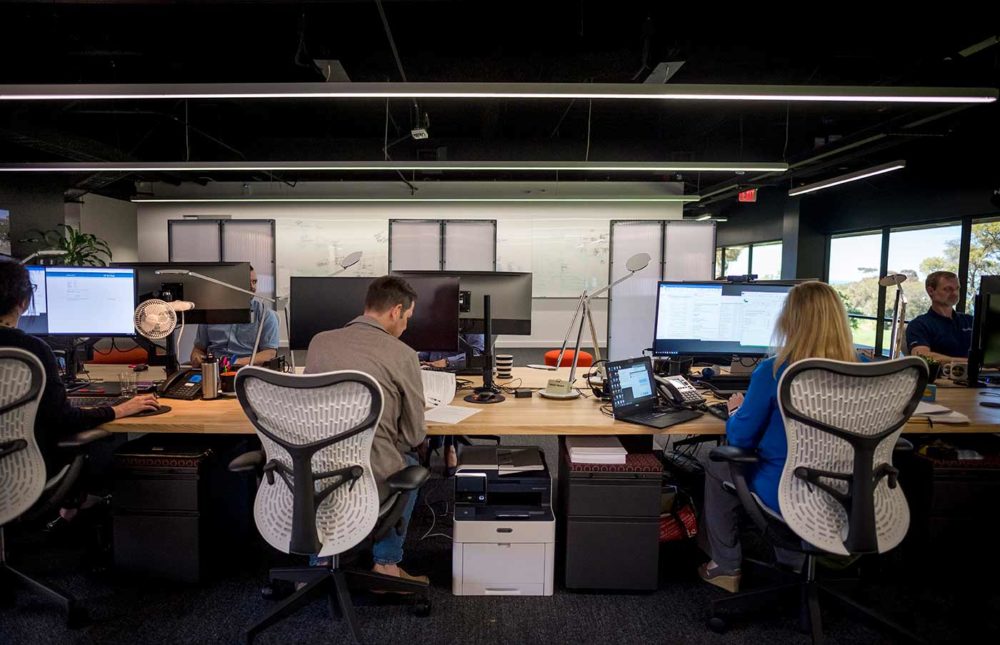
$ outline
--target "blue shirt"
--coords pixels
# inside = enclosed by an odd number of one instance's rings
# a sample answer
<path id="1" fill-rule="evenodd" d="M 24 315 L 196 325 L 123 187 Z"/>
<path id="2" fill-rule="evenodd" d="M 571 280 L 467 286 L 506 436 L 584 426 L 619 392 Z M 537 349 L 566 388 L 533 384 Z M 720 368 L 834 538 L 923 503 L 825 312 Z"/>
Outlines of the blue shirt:
<path id="1" fill-rule="evenodd" d="M 911 350 L 918 345 L 928 346 L 932 352 L 938 353 L 953 357 L 967 357 L 971 346 L 973 322 L 974 316 L 953 311 L 950 318 L 929 310 L 928 312 L 915 318 L 907 325 L 906 334 L 907 347 Z"/>
<path id="2" fill-rule="evenodd" d="M 450 352 L 418 352 L 419 361 L 426 362 L 433 362 L 441 359 L 445 359 L 447 368 L 460 368 L 465 367 L 466 359 L 466 354 L 463 350 L 462 353 L 457 354 Z M 471 346 L 476 354 L 482 354 L 485 350 L 485 338 L 483 334 L 460 334 L 460 338 L 466 342 L 460 344 L 460 349 L 465 346 Z"/>
<path id="3" fill-rule="evenodd" d="M 252 355 L 258 328 L 258 321 L 263 320 L 263 324 L 258 351 L 265 349 L 277 349 L 279 345 L 279 328 L 277 316 L 273 310 L 266 308 L 261 301 L 255 299 L 251 300 L 252 322 L 243 324 L 231 324 L 199 325 L 194 345 L 207 350 L 217 357 L 229 355 L 238 358 L 248 357 Z"/>
<path id="4" fill-rule="evenodd" d="M 778 501 L 778 485 L 787 456 L 787 441 L 783 422 L 777 400 L 777 384 L 787 365 L 780 366 L 777 376 L 774 373 L 775 357 L 762 361 L 752 374 L 743 405 L 727 420 L 726 431 L 728 444 L 756 452 L 760 461 L 753 469 L 748 482 L 751 488 L 770 509 L 780 512 Z"/>

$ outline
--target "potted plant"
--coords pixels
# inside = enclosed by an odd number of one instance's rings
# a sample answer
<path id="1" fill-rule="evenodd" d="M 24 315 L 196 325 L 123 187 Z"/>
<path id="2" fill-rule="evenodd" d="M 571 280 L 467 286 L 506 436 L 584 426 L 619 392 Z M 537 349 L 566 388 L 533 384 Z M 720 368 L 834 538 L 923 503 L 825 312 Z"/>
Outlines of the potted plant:
<path id="1" fill-rule="evenodd" d="M 90 233 L 84 233 L 65 224 L 59 224 L 54 228 L 44 232 L 36 229 L 30 232 L 40 236 L 32 240 L 43 244 L 42 249 L 55 249 L 64 251 L 66 255 L 58 259 L 59 263 L 70 266 L 106 266 L 112 260 L 112 253 L 106 241 Z"/>
<path id="2" fill-rule="evenodd" d="M 940 375 L 941 365 L 937 360 L 932 357 L 925 355 L 920 355 L 920 358 L 926 362 L 929 377 L 928 382 L 933 384 Z"/>

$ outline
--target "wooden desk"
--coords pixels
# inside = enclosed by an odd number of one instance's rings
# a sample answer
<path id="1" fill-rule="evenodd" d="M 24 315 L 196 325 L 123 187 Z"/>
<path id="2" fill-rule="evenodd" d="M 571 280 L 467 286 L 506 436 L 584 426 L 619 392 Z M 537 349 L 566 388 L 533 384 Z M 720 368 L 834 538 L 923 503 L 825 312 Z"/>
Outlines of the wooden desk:
<path id="1" fill-rule="evenodd" d="M 616 421 L 600 411 L 601 404 L 593 398 L 579 398 L 567 401 L 544 399 L 536 393 L 532 398 L 517 399 L 510 395 L 503 403 L 485 405 L 467 404 L 457 396 L 452 405 L 477 408 L 479 412 L 456 425 L 428 423 L 428 433 L 432 435 L 641 435 L 662 434 L 687 435 L 724 434 L 723 421 L 707 414 L 698 419 L 662 430 Z M 229 434 L 253 434 L 253 428 L 235 398 L 222 398 L 209 401 L 163 400 L 173 410 L 168 413 L 147 418 L 136 417 L 121 419 L 103 426 L 112 432 L 151 432 Z M 931 424 L 925 419 L 912 419 L 904 428 L 905 433 L 1000 433 L 1000 409 L 980 407 L 977 402 L 994 398 L 980 396 L 977 389 L 941 386 L 938 390 L 938 403 L 970 416 L 970 423 L 961 425 Z M 513 385 L 520 377 L 522 387 L 539 388 L 556 373 L 515 367 Z M 121 369 L 116 366 L 97 366 L 91 369 L 92 377 L 113 380 Z M 155 380 L 159 376 L 152 370 L 145 376 L 140 373 L 140 379 Z"/>

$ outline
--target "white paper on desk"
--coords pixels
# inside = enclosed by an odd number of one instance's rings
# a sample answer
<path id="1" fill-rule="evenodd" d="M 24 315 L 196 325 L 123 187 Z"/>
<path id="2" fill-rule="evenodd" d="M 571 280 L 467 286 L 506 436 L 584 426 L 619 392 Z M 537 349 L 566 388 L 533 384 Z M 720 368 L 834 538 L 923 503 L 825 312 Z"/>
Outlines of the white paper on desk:
<path id="1" fill-rule="evenodd" d="M 446 372 L 440 372 L 428 370 L 421 370 L 421 376 L 424 390 L 425 402 L 425 407 L 433 408 L 450 403 L 454 399 L 456 392 L 456 377 L 454 373 Z"/>
<path id="2" fill-rule="evenodd" d="M 440 405 L 430 409 L 425 412 L 425 420 L 431 422 L 450 424 L 457 424 L 472 415 L 478 413 L 480 409 L 447 405 Z"/>
<path id="3" fill-rule="evenodd" d="M 923 402 L 919 402 L 917 408 L 912 416 L 926 418 L 932 423 L 953 424 L 969 423 L 969 419 L 967 415 L 952 410 L 944 406 Z"/>

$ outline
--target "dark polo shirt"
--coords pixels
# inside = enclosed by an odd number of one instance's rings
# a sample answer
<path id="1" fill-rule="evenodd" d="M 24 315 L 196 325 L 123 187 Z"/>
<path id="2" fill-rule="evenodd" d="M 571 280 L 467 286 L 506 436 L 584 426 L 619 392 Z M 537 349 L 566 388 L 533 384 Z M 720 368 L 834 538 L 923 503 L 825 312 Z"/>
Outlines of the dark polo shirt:
<path id="1" fill-rule="evenodd" d="M 907 345 L 909 349 L 919 345 L 928 346 L 932 352 L 954 357 L 967 357 L 971 346 L 973 322 L 973 316 L 953 311 L 951 318 L 930 311 L 913 319 L 909 324 L 906 331 Z"/>

